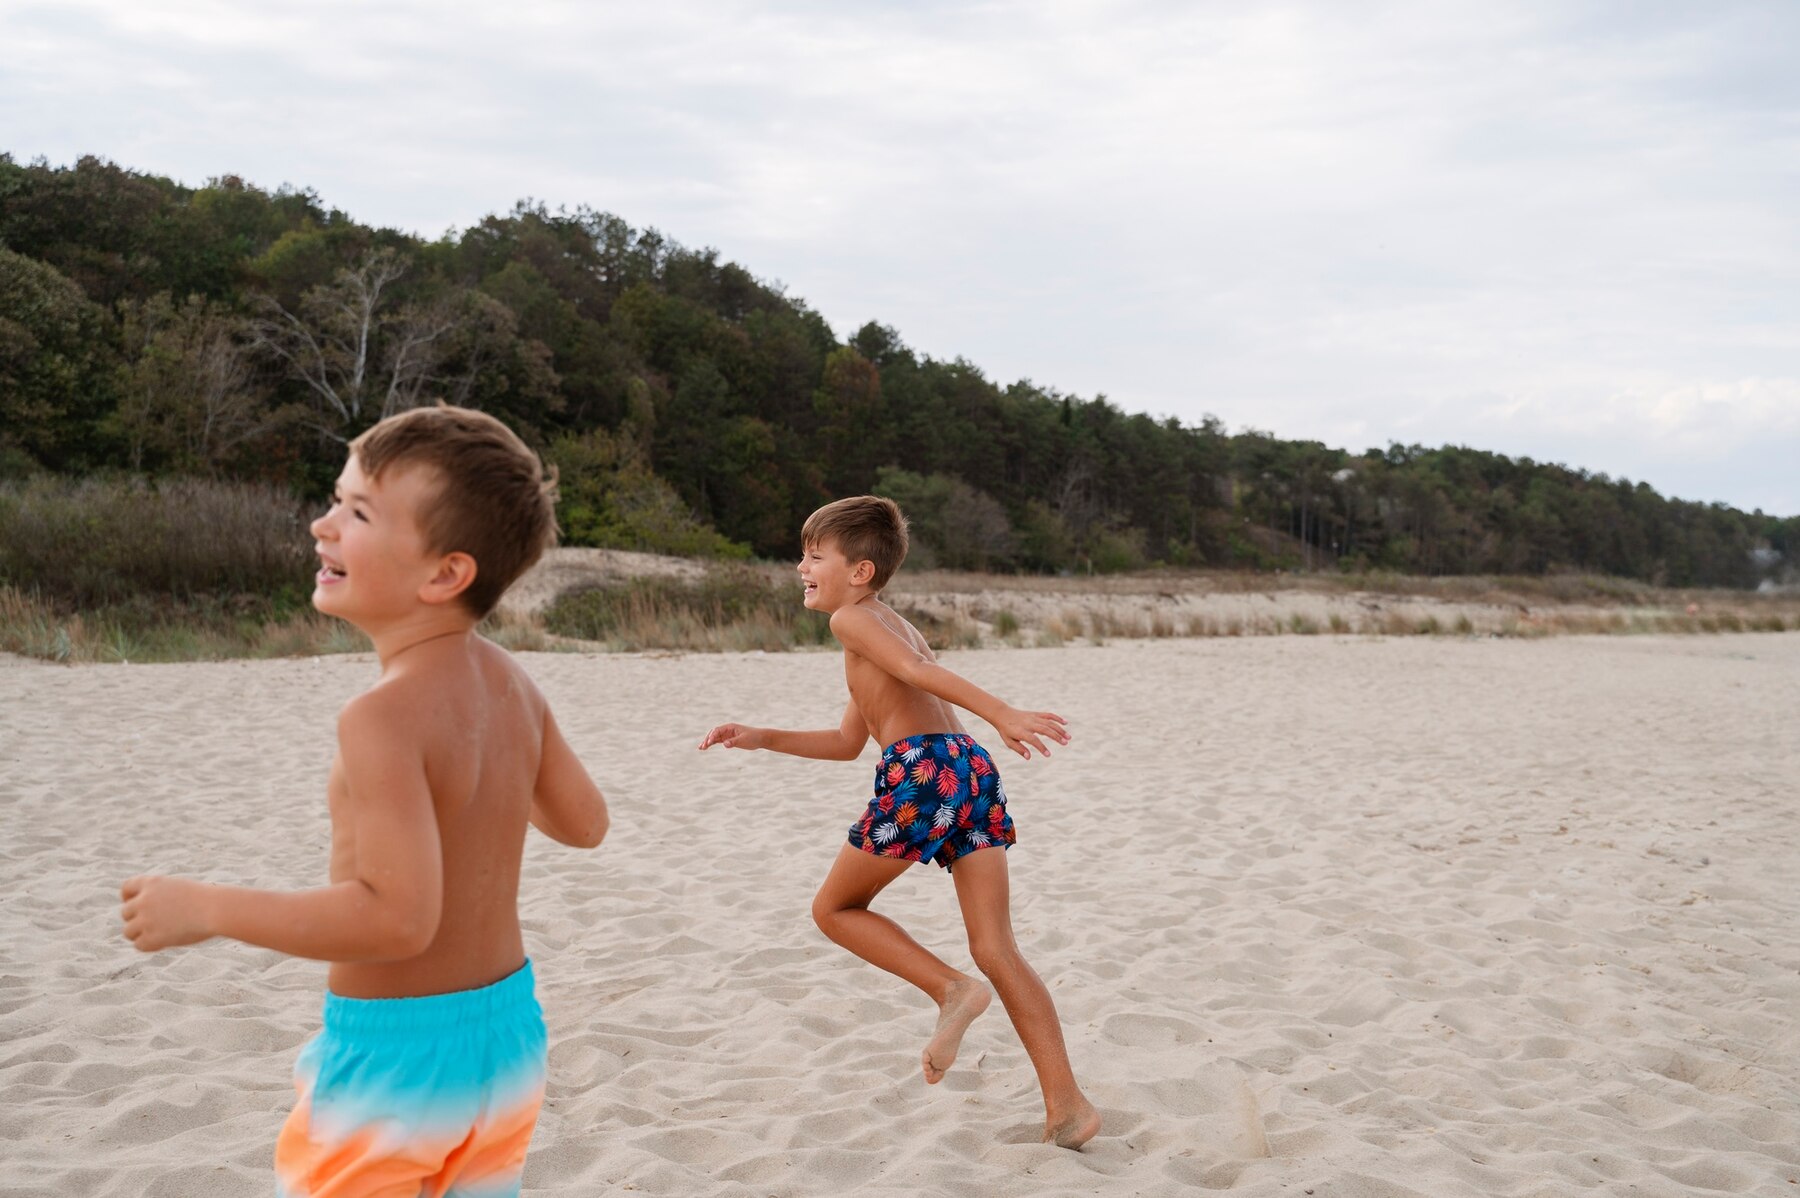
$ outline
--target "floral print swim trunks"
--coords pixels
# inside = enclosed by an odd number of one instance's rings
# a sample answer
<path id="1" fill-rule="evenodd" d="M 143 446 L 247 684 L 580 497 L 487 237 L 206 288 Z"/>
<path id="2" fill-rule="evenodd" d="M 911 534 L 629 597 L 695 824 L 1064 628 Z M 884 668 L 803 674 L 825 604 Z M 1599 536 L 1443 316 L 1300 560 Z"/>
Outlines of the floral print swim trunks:
<path id="1" fill-rule="evenodd" d="M 874 795 L 861 819 L 848 830 L 848 843 L 871 854 L 913 861 L 933 861 L 948 870 L 957 858 L 986 847 L 1008 847 L 1017 841 L 997 768 L 987 751 L 967 734 L 933 733 L 904 739 L 885 748 L 876 772 Z"/>

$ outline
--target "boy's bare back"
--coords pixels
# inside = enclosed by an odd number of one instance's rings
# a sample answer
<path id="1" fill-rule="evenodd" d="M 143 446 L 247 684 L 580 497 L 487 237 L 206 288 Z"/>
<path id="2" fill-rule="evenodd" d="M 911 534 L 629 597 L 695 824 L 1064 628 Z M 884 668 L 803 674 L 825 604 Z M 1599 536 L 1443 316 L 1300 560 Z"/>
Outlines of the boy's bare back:
<path id="1" fill-rule="evenodd" d="M 412 855 L 434 839 L 439 847 L 441 914 L 435 935 L 422 953 L 405 960 L 333 963 L 329 983 L 332 992 L 346 997 L 379 998 L 454 992 L 484 986 L 517 970 L 525 958 L 515 907 L 523 844 L 543 754 L 546 706 L 535 685 L 505 652 L 477 635 L 450 635 L 415 646 L 397 657 L 377 684 L 345 706 L 339 718 L 340 747 L 327 784 L 332 821 L 331 882 L 358 877 L 359 853 Z M 387 765 L 364 785 L 345 760 L 377 738 L 390 742 Z M 380 830 L 385 823 L 402 821 L 415 826 L 411 845 L 390 844 Z M 376 837 L 366 846 L 358 834 L 368 823 L 366 804 L 396 807 L 386 821 L 376 814 Z"/>

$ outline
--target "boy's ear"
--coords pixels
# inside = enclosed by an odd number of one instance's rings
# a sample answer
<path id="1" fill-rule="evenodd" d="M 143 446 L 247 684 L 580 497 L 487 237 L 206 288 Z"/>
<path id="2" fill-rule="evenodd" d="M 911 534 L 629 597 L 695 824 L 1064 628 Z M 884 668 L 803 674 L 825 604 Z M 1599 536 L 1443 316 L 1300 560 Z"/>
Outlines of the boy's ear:
<path id="1" fill-rule="evenodd" d="M 869 585 L 872 581 L 875 570 L 874 564 L 871 560 L 865 559 L 855 563 L 850 578 L 852 585 L 862 586 Z"/>
<path id="2" fill-rule="evenodd" d="M 426 604 L 443 604 L 453 601 L 473 583 L 478 573 L 478 567 L 474 558 L 468 553 L 457 551 L 445 555 L 439 560 L 437 568 L 430 579 L 420 588 L 419 597 Z"/>

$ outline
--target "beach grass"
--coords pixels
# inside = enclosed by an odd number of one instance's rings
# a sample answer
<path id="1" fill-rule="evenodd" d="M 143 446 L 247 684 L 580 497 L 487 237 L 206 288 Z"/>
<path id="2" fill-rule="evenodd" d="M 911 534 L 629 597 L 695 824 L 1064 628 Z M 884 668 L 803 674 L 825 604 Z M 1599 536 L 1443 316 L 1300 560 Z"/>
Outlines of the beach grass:
<path id="1" fill-rule="evenodd" d="M 156 484 L 133 478 L 38 479 L 0 485 L 0 651 L 58 662 L 143 662 L 298 656 L 364 651 L 370 646 L 356 629 L 313 612 L 309 600 L 312 562 L 303 509 L 278 489 L 198 479 Z M 904 570 L 884 596 L 940 651 L 996 645 L 1029 647 L 1175 637 L 1343 636 L 1532 638 L 1565 635 L 1722 634 L 1800 632 L 1800 593 L 1677 589 L 1594 575 L 1420 577 L 1386 574 L 1272 573 L 1158 570 L 1094 577 L 1000 575 Z M 482 632 L 512 650 L 698 651 L 803 651 L 833 644 L 826 619 L 802 607 L 790 567 L 769 562 L 686 562 L 675 572 L 613 574 L 567 588 L 542 609 L 502 609 L 481 624 Z"/>

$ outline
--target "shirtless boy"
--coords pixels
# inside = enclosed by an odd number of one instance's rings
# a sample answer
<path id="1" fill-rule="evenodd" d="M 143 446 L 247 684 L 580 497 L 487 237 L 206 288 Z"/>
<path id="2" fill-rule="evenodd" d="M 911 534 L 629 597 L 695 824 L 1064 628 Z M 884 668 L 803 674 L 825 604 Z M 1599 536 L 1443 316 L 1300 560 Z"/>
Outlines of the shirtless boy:
<path id="1" fill-rule="evenodd" d="M 332 832 L 329 885 L 301 891 L 268 891 L 161 876 L 131 877 L 120 890 L 126 938 L 146 952 L 222 937 L 330 963 L 321 1034 L 302 1049 L 295 1071 L 298 1100 L 276 1143 L 276 1170 L 281 1198 L 359 1198 L 370 1195 L 514 1195 L 544 1090 L 547 1039 L 515 908 L 526 823 L 565 845 L 596 847 L 609 829 L 605 800 L 563 738 L 541 694 L 518 663 L 474 628 L 554 538 L 553 488 L 535 455 L 498 421 L 477 412 L 440 405 L 385 419 L 353 442 L 328 511 L 310 526 L 320 561 L 312 603 L 368 633 L 380 661 L 380 677 L 338 713 L 338 749 L 326 784 Z"/>
<path id="2" fill-rule="evenodd" d="M 1006 746 L 1028 759 L 1033 748 L 1048 757 L 1045 740 L 1068 744 L 1065 720 L 1048 712 L 1019 711 L 939 664 L 922 636 L 879 597 L 906 554 L 906 521 L 892 500 L 862 496 L 837 501 L 814 512 L 802 529 L 803 554 L 799 567 L 805 607 L 830 614 L 830 629 L 843 646 L 850 701 L 838 729 L 796 732 L 725 723 L 708 731 L 699 748 L 766 749 L 819 760 L 855 760 L 871 736 L 886 747 L 876 773 L 875 793 L 814 899 L 812 915 L 831 940 L 924 991 L 940 1008 L 936 1029 L 921 1056 L 924 1078 L 935 1085 L 952 1065 L 967 1026 L 990 1004 L 990 989 L 982 981 L 953 968 L 915 941 L 895 922 L 868 909 L 877 895 L 914 862 L 933 861 L 952 873 L 974 961 L 997 992 L 1036 1070 L 1046 1107 L 1045 1141 L 1077 1149 L 1098 1132 L 1102 1118 L 1076 1084 L 1051 995 L 1015 944 L 1010 921 L 1006 848 L 1016 839 L 996 767 L 959 721 L 957 706 L 974 712 L 994 726 Z"/>

